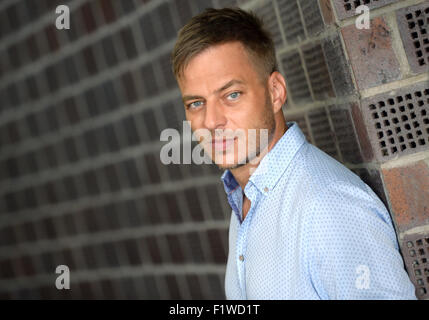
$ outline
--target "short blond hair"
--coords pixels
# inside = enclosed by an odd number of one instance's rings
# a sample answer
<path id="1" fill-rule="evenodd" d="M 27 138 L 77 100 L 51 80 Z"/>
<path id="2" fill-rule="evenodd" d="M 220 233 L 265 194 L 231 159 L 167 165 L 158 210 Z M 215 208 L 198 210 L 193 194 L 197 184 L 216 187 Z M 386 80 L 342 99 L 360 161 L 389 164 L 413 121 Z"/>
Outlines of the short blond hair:
<path id="1" fill-rule="evenodd" d="M 263 77 L 268 76 L 273 72 L 278 70 L 274 44 L 270 33 L 264 28 L 262 20 L 252 12 L 247 12 L 239 8 L 227 8 L 217 9 L 209 8 L 191 19 L 187 24 L 180 29 L 177 40 L 171 55 L 172 67 L 174 76 L 179 79 L 190 60 L 199 53 L 212 46 L 228 42 L 239 41 L 244 47 L 250 58 Z"/>

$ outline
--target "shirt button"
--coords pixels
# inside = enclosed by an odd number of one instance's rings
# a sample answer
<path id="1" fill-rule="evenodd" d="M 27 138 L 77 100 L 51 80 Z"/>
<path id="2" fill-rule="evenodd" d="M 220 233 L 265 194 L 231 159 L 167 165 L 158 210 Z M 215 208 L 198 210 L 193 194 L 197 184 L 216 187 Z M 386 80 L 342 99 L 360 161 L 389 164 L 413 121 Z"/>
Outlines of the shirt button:
<path id="1" fill-rule="evenodd" d="M 264 190 L 266 192 L 270 191 L 269 190 L 268 187 L 265 187 Z"/>
<path id="2" fill-rule="evenodd" d="M 244 261 L 244 256 L 242 255 L 240 255 L 239 258 L 240 261 Z"/>

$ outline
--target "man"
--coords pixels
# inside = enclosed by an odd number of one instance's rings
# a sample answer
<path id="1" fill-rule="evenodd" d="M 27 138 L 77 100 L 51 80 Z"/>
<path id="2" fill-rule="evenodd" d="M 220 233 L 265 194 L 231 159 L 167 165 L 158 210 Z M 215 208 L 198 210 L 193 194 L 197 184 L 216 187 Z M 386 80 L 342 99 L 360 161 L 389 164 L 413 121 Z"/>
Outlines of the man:
<path id="1" fill-rule="evenodd" d="M 404 268 L 391 219 L 387 210 L 371 189 L 349 170 L 331 157 L 307 142 L 296 123 L 286 122 L 282 111 L 287 95 L 285 78 L 278 72 L 273 42 L 257 17 L 240 9 L 209 9 L 192 19 L 180 31 L 172 56 L 173 70 L 182 93 L 186 116 L 194 132 L 206 130 L 211 136 L 199 136 L 204 149 L 221 169 L 226 169 L 221 178 L 232 210 L 229 233 L 229 250 L 225 282 L 226 298 L 231 299 L 415 299 L 414 288 Z M 231 136 L 227 131 L 244 130 L 244 134 Z M 254 146 L 255 152 L 238 148 L 243 145 Z M 260 141 L 264 129 L 268 138 L 265 144 Z M 250 136 L 250 130 L 256 130 L 258 134 Z"/>

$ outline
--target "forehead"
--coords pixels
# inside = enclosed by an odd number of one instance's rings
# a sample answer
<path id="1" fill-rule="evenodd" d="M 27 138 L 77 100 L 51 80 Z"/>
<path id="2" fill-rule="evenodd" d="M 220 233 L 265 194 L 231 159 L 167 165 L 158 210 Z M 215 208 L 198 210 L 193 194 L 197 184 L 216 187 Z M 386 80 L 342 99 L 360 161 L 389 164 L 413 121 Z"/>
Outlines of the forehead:
<path id="1" fill-rule="evenodd" d="M 239 42 L 230 42 L 210 47 L 193 57 L 184 69 L 182 76 L 178 82 L 183 93 L 184 90 L 202 87 L 209 89 L 216 87 L 232 79 L 237 79 L 247 83 L 254 81 L 257 75 L 257 73 L 244 46 Z"/>

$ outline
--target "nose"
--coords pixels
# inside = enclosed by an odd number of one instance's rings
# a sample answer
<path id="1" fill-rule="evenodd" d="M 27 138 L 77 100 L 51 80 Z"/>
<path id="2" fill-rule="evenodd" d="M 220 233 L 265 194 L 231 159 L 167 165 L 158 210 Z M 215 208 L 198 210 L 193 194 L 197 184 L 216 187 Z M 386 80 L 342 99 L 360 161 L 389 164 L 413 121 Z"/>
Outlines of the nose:
<path id="1" fill-rule="evenodd" d="M 226 119 L 223 113 L 222 109 L 220 105 L 213 102 L 211 103 L 207 103 L 205 110 L 205 114 L 204 123 L 205 127 L 209 130 L 213 130 L 222 126 L 225 124 L 225 119 Z"/>

